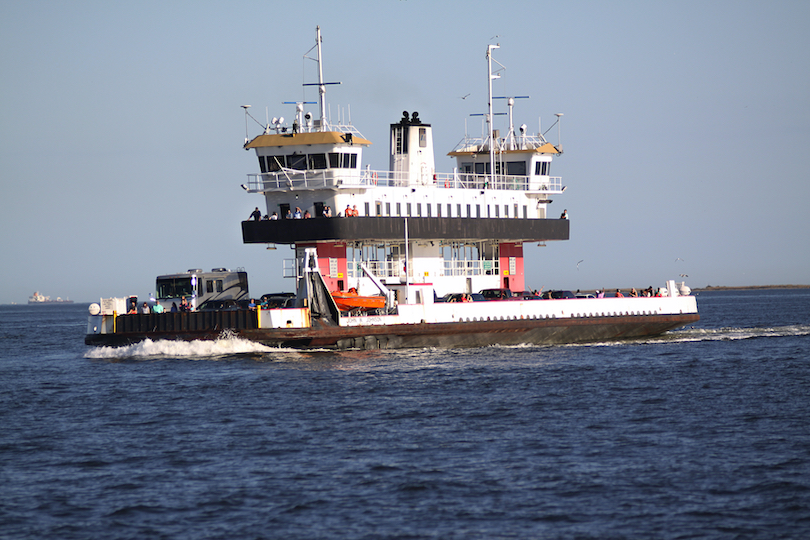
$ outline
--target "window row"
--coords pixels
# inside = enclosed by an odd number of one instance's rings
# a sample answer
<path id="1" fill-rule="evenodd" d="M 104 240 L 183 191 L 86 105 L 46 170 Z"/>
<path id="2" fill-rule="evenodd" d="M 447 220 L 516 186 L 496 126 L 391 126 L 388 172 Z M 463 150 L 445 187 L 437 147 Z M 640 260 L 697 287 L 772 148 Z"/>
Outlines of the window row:
<path id="1" fill-rule="evenodd" d="M 192 296 L 196 293 L 198 296 L 202 296 L 204 292 L 209 293 L 220 293 L 224 291 L 224 283 L 222 279 L 194 279 L 191 277 L 185 277 L 181 278 L 165 278 L 157 280 L 157 298 L 165 299 L 170 298 L 180 298 L 184 296 Z"/>
<path id="2" fill-rule="evenodd" d="M 495 174 L 504 174 L 508 176 L 527 176 L 527 163 L 524 161 L 513 161 L 502 163 L 496 162 L 495 167 Z M 467 163 L 462 163 L 460 169 L 460 173 L 483 175 L 491 173 L 490 162 L 477 162 L 475 163 L 469 162 Z M 547 176 L 550 172 L 550 162 L 544 161 L 537 161 L 535 165 L 534 175 L 541 176 Z"/>
<path id="3" fill-rule="evenodd" d="M 328 168 L 337 169 L 335 168 L 353 169 L 357 168 L 358 157 L 357 153 L 335 153 L 297 154 L 286 155 L 258 156 L 261 173 L 269 173 L 276 172 L 284 168 L 299 170 L 323 170 Z"/>
<path id="4" fill-rule="evenodd" d="M 371 203 L 365 202 L 365 216 L 410 217 L 433 217 L 435 212 L 435 217 L 460 217 L 491 218 L 508 217 L 528 219 L 528 206 L 515 204 L 493 205 L 469 204 L 441 204 L 400 202 L 395 203 L 376 201 L 373 215 L 371 211 Z"/>

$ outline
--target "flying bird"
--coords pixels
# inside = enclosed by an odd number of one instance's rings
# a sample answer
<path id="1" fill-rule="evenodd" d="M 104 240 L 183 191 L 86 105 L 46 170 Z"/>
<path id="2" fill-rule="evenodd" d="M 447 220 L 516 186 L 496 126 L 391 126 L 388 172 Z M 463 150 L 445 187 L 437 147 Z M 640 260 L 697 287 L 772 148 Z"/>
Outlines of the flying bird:
<path id="1" fill-rule="evenodd" d="M 580 263 L 584 262 L 584 260 L 581 260 L 577 262 L 577 270 L 579 270 L 579 267 Z"/>
<path id="2" fill-rule="evenodd" d="M 675 262 L 680 261 L 686 262 L 681 258 L 679 257 L 675 259 Z"/>
<path id="3" fill-rule="evenodd" d="M 680 277 L 690 277 L 686 274 L 679 274 Z"/>
<path id="4" fill-rule="evenodd" d="M 467 94 L 466 95 L 461 97 L 461 99 L 466 100 L 466 98 L 470 95 L 469 93 Z"/>

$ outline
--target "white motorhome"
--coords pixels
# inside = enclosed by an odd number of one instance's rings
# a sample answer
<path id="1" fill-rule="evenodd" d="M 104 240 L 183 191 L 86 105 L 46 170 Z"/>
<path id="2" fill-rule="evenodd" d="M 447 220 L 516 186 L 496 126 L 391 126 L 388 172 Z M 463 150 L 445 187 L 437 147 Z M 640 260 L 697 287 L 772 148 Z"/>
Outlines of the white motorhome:
<path id="1" fill-rule="evenodd" d="M 214 268 L 209 272 L 205 272 L 201 269 L 190 269 L 185 273 L 170 274 L 158 276 L 156 280 L 155 301 L 163 306 L 168 311 L 174 302 L 179 306 L 185 296 L 193 311 L 203 306 L 206 302 L 232 300 L 248 300 L 248 283 L 247 272 L 240 268 L 234 271 L 224 268 Z"/>

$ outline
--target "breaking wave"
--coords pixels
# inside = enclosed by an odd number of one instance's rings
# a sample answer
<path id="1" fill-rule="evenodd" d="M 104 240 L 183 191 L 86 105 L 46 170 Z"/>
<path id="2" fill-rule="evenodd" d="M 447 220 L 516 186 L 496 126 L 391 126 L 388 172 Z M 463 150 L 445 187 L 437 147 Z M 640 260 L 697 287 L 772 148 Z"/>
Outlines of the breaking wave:
<path id="1" fill-rule="evenodd" d="M 85 354 L 85 358 L 98 359 L 137 358 L 160 357 L 175 357 L 179 358 L 188 357 L 207 358 L 238 354 L 262 354 L 278 350 L 252 341 L 233 337 L 226 337 L 214 340 L 197 340 L 188 342 L 184 341 L 160 340 L 155 341 L 148 339 L 136 344 L 118 347 L 99 347 L 91 349 Z"/>

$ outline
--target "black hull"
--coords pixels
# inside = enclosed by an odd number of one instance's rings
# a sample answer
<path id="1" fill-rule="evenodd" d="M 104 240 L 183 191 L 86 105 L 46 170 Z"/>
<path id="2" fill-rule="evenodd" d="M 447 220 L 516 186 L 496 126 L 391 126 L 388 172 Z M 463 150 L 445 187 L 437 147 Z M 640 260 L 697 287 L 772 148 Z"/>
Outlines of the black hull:
<path id="1" fill-rule="evenodd" d="M 653 336 L 699 321 L 699 315 L 695 313 L 674 315 L 647 315 L 553 319 L 528 319 L 447 323 L 404 324 L 383 326 L 327 326 L 307 328 L 261 329 L 249 324 L 250 328 L 224 328 L 228 334 L 269 346 L 305 349 L 387 349 L 432 347 L 451 348 L 525 344 L 546 345 L 608 341 Z M 140 330 L 134 329 L 107 334 L 88 334 L 85 340 L 86 345 L 120 346 L 137 343 L 146 339 L 191 341 L 196 340 L 213 340 L 222 337 L 223 328 L 187 329 L 172 331 Z"/>

